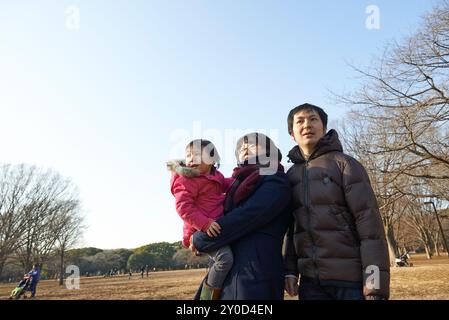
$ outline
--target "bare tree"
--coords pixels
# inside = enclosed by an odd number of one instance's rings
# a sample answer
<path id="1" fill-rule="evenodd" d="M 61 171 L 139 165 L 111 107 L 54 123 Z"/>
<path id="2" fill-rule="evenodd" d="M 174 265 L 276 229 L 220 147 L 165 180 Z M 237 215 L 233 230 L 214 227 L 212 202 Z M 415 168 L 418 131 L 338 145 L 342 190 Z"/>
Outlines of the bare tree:
<path id="1" fill-rule="evenodd" d="M 70 180 L 62 178 L 56 171 L 39 169 L 33 166 L 21 165 L 16 166 L 3 164 L 0 168 L 0 274 L 7 260 L 13 258 L 19 261 L 25 271 L 29 270 L 34 262 L 43 263 L 55 250 L 57 245 L 64 250 L 71 246 L 75 240 L 79 238 L 82 230 L 81 225 L 82 220 L 79 214 L 80 203 L 76 188 Z"/>
<path id="2" fill-rule="evenodd" d="M 338 100 L 355 107 L 359 115 L 368 121 L 383 122 L 385 126 L 391 129 L 390 137 L 394 140 L 394 144 L 378 144 L 377 152 L 388 153 L 392 152 L 405 151 L 409 156 L 405 158 L 406 165 L 401 168 L 400 174 L 426 179 L 441 180 L 449 181 L 449 1 L 444 1 L 433 10 L 425 19 L 422 27 L 412 36 L 399 43 L 394 43 L 387 47 L 383 56 L 373 63 L 373 67 L 363 70 L 355 68 L 362 76 L 363 81 L 361 87 L 353 93 L 341 95 Z"/>
<path id="3" fill-rule="evenodd" d="M 35 167 L 30 167 L 23 165 L 16 166 L 8 165 L 2 165 L 0 168 L 0 275 L 6 261 L 22 244 L 23 235 L 27 229 L 28 225 L 27 217 L 23 210 L 29 205 L 32 180 L 35 171 Z"/>
<path id="4" fill-rule="evenodd" d="M 65 269 L 64 260 L 66 251 L 71 248 L 81 239 L 82 233 L 85 227 L 83 224 L 83 219 L 79 212 L 80 210 L 80 206 L 78 201 L 65 201 L 60 211 L 59 220 L 55 225 L 56 245 L 56 250 L 59 254 L 60 260 L 60 268 L 59 285 L 63 285 L 63 281 L 65 273 Z"/>
<path id="5" fill-rule="evenodd" d="M 417 199 L 413 199 L 409 198 L 408 213 L 408 218 L 410 218 L 405 221 L 415 230 L 418 237 L 424 247 L 428 260 L 433 256 L 433 252 L 434 246 L 432 234 L 437 229 L 434 217 L 429 211 L 425 210 L 422 202 Z"/>
<path id="6" fill-rule="evenodd" d="M 413 242 L 409 234 L 404 233 L 400 226 L 409 233 L 413 230 L 416 238 L 421 242 L 430 258 L 433 250 L 438 249 L 439 238 L 435 232 L 435 223 L 432 218 L 420 205 L 427 198 L 449 201 L 449 30 L 449 1 L 442 1 L 423 21 L 422 27 L 411 36 L 402 41 L 389 44 L 380 58 L 373 62 L 371 67 L 364 69 L 353 67 L 361 76 L 361 86 L 352 92 L 337 96 L 337 100 L 352 107 L 352 111 L 346 120 L 349 124 L 343 136 L 347 147 L 357 159 L 365 165 L 370 176 L 379 204 L 390 250 L 391 257 L 399 253 L 396 233 L 400 235 L 402 245 Z"/>
<path id="7" fill-rule="evenodd" d="M 27 227 L 22 238 L 22 244 L 17 250 L 17 254 L 24 269 L 28 270 L 34 262 L 43 263 L 55 248 L 55 244 L 63 229 L 62 220 L 60 216 L 64 216 L 66 211 L 67 202 L 78 203 L 77 193 L 75 188 L 69 180 L 62 177 L 56 172 L 49 170 L 44 171 L 40 170 L 36 170 L 33 179 L 33 186 L 30 192 L 30 201 L 24 209 L 24 213 L 27 220 Z"/>

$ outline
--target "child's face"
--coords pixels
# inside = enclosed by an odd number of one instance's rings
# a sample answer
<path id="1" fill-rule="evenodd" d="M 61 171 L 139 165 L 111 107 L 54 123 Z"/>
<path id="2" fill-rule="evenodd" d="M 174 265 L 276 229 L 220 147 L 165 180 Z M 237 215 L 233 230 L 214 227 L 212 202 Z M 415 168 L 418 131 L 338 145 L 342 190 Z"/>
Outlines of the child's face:
<path id="1" fill-rule="evenodd" d="M 186 151 L 186 165 L 191 168 L 195 168 L 200 171 L 198 172 L 201 174 L 209 174 L 213 165 L 213 161 L 209 155 L 205 152 L 204 148 L 202 149 L 193 147 L 191 148 L 187 148 Z"/>

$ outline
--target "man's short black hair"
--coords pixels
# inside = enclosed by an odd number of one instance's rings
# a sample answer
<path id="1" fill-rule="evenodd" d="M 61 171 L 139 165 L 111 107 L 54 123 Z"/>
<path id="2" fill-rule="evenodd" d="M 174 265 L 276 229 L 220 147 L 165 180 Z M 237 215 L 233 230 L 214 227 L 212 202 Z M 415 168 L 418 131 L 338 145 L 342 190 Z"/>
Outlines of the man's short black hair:
<path id="1" fill-rule="evenodd" d="M 288 121 L 288 131 L 289 135 L 291 135 L 293 131 L 293 123 L 294 115 L 302 111 L 315 111 L 319 116 L 323 124 L 324 129 L 326 130 L 327 126 L 328 119 L 328 115 L 326 113 L 323 109 L 317 106 L 307 103 L 300 105 L 292 109 L 289 113 L 287 121 Z"/>

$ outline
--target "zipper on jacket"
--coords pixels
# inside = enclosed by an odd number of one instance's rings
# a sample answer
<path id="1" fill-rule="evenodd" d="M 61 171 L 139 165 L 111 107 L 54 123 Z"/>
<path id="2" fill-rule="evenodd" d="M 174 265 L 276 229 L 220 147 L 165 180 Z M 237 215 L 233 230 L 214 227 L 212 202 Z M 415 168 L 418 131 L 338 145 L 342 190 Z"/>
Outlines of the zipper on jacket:
<path id="1" fill-rule="evenodd" d="M 312 243 L 312 262 L 313 260 L 315 278 L 319 281 L 319 277 L 318 268 L 316 262 L 316 244 L 311 231 L 311 218 L 310 214 L 309 197 L 309 191 L 308 170 L 308 166 L 309 160 L 307 159 L 305 163 L 304 170 L 304 176 L 303 174 L 304 182 L 304 202 L 306 210 L 307 220 L 308 226 L 307 231 L 310 239 Z"/>

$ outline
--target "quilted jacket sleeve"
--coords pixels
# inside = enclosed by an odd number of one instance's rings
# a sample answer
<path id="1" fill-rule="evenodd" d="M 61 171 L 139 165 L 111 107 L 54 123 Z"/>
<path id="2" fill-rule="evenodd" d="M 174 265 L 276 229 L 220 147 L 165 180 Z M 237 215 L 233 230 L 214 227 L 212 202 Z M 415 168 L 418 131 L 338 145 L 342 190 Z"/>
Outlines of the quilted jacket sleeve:
<path id="1" fill-rule="evenodd" d="M 370 183 L 368 175 L 364 167 L 357 161 L 351 158 L 346 163 L 343 170 L 343 180 L 345 197 L 348 208 L 354 219 L 357 235 L 360 241 L 360 249 L 364 278 L 364 296 L 381 296 L 385 298 L 389 298 L 390 269 L 388 249 L 383 225 L 378 207 L 376 198 Z"/>

